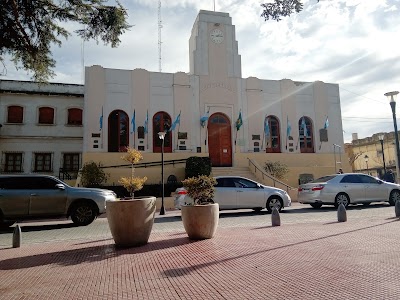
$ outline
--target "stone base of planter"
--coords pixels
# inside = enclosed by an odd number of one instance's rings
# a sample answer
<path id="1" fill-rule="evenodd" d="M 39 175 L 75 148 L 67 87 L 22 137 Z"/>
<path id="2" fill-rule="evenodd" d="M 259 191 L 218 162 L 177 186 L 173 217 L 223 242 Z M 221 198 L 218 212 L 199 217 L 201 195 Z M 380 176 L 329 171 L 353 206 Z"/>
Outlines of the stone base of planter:
<path id="1" fill-rule="evenodd" d="M 107 201 L 106 206 L 107 217 L 109 225 L 115 244 L 119 247 L 133 247 L 147 244 L 153 226 L 156 209 L 156 197 L 143 197 L 141 198 L 137 198 L 126 200 Z"/>
<path id="2" fill-rule="evenodd" d="M 215 234 L 216 230 L 218 226 L 219 216 L 219 206 L 216 202 L 215 204 L 199 205 L 185 205 L 181 207 L 181 214 L 183 223 L 185 230 L 188 235 L 190 239 L 195 239 L 195 240 L 212 238 Z"/>

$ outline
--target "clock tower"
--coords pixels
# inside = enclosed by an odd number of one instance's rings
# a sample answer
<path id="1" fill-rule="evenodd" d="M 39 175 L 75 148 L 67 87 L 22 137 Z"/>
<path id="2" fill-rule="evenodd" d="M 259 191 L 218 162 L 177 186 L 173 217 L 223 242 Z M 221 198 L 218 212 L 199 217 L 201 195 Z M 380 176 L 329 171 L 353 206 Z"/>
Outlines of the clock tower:
<path id="1" fill-rule="evenodd" d="M 241 78 L 241 59 L 238 53 L 238 43 L 235 38 L 235 27 L 232 23 L 231 18 L 228 13 L 201 10 L 198 15 L 194 24 L 189 42 L 190 74 L 205 76 L 209 76 L 213 79 L 231 77 Z"/>

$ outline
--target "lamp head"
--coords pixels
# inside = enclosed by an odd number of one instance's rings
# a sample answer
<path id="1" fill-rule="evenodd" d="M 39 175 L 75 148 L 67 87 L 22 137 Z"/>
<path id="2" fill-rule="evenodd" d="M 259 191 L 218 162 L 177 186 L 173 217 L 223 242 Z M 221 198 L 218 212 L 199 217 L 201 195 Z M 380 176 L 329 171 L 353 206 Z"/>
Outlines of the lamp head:
<path id="1" fill-rule="evenodd" d="M 163 132 L 159 132 L 158 135 L 159 135 L 159 139 L 164 140 L 164 138 L 166 134 L 166 133 L 164 130 Z"/>
<path id="2" fill-rule="evenodd" d="M 388 96 L 389 101 L 391 102 L 395 102 L 398 94 L 399 94 L 399 91 L 391 91 L 393 92 L 388 92 L 384 94 L 387 98 Z"/>
<path id="3" fill-rule="evenodd" d="M 365 155 L 364 158 L 365 162 L 368 162 L 369 158 L 368 155 Z"/>
<path id="4" fill-rule="evenodd" d="M 384 140 L 384 134 L 379 134 L 378 137 L 379 140 L 382 141 Z"/>

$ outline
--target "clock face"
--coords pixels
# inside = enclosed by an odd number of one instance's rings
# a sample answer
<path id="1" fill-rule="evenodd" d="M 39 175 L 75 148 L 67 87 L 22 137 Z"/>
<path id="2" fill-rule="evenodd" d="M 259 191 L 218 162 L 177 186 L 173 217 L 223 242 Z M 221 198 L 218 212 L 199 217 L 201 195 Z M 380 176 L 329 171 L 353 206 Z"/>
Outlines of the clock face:
<path id="1" fill-rule="evenodd" d="M 219 29 L 213 29 L 210 34 L 210 37 L 213 42 L 218 44 L 222 42 L 224 38 L 223 32 Z"/>

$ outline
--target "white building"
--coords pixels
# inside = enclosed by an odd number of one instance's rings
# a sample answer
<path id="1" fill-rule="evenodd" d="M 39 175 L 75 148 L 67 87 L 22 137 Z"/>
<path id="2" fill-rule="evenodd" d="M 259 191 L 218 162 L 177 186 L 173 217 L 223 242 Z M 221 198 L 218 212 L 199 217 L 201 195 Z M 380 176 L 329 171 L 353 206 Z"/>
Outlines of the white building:
<path id="1" fill-rule="evenodd" d="M 0 137 L 1 173 L 43 173 L 58 176 L 63 179 L 71 179 L 76 178 L 77 172 L 81 166 L 83 137 L 83 106 L 84 87 L 80 85 L 55 83 L 39 85 L 33 82 L 0 80 Z"/>
<path id="2" fill-rule="evenodd" d="M 241 77 L 241 60 L 235 35 L 235 28 L 228 13 L 201 11 L 195 21 L 189 42 L 190 72 L 165 73 L 153 72 L 142 69 L 126 70 L 108 69 L 97 65 L 86 68 L 85 93 L 84 161 L 95 160 L 107 165 L 121 163 L 119 152 L 130 146 L 143 151 L 145 161 L 159 160 L 161 141 L 158 137 L 158 132 L 167 131 L 178 118 L 175 129 L 167 132 L 165 143 L 166 159 L 184 158 L 195 155 L 209 156 L 214 167 L 223 166 L 231 167 L 247 166 L 249 157 L 261 165 L 268 160 L 279 160 L 291 167 L 291 173 L 287 181 L 295 186 L 300 173 L 311 173 L 317 176 L 334 172 L 339 162 L 334 159 L 333 153 L 344 149 L 338 84 L 319 82 L 299 82 L 288 79 L 274 80 Z M 103 119 L 103 127 L 99 126 L 99 117 Z M 115 182 L 118 178 L 111 176 L 111 181 Z M 200 118 L 209 116 L 203 123 Z M 351 167 L 339 165 L 343 168 Z"/>

